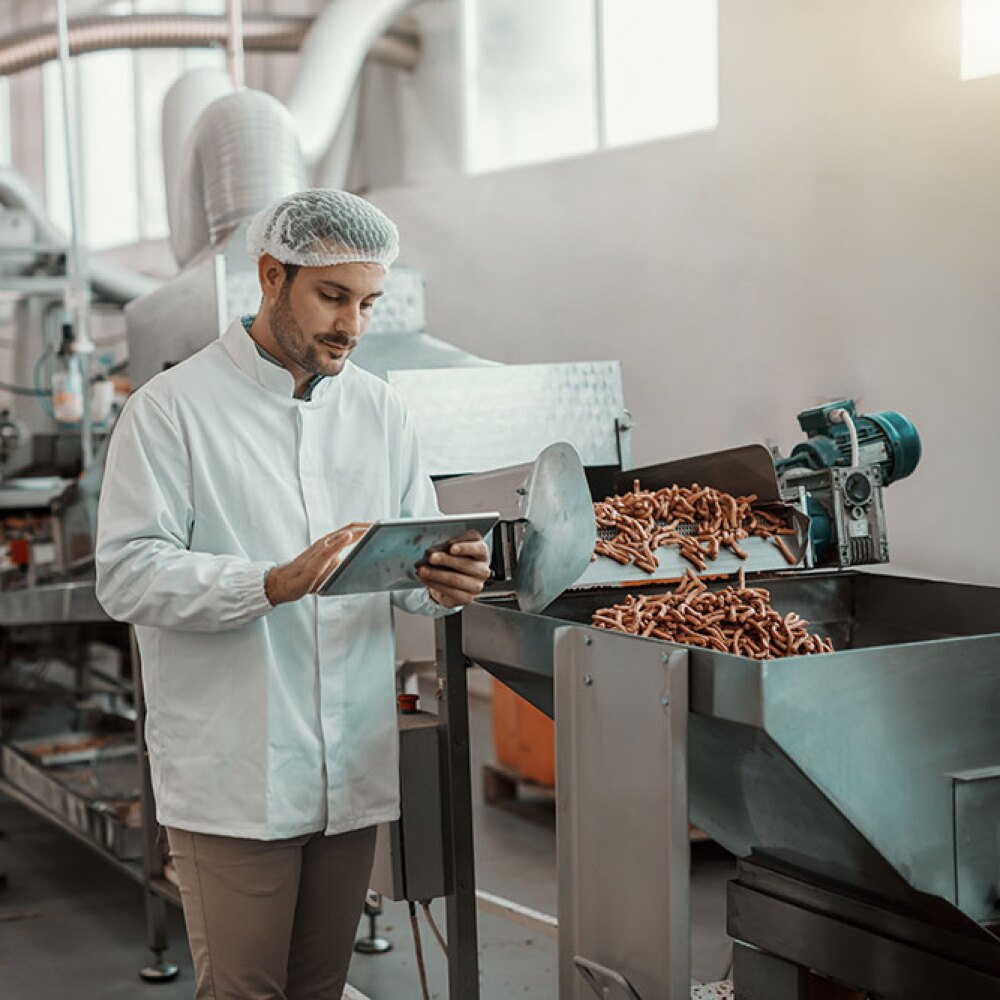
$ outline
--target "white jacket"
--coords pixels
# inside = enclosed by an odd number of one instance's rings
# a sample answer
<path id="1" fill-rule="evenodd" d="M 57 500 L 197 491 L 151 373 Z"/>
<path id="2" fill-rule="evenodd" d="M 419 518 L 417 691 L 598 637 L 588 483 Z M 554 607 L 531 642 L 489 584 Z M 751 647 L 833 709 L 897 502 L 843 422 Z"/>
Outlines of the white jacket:
<path id="1" fill-rule="evenodd" d="M 263 589 L 267 569 L 290 560 L 326 533 L 354 521 L 438 513 L 433 485 L 421 471 L 415 432 L 401 404 L 385 383 L 348 362 L 340 375 L 320 380 L 310 402 L 294 399 L 291 374 L 262 358 L 239 320 L 218 341 L 142 386 L 127 402 L 111 440 L 100 504 L 96 559 L 98 598 L 111 617 L 136 624 L 148 714 L 146 732 L 159 822 L 195 832 L 274 840 L 322 830 L 334 834 L 398 818 L 398 750 L 394 687 L 394 643 L 390 596 L 314 597 L 272 608 Z M 391 601 L 414 613 L 443 614 L 425 590 L 397 592 Z"/>

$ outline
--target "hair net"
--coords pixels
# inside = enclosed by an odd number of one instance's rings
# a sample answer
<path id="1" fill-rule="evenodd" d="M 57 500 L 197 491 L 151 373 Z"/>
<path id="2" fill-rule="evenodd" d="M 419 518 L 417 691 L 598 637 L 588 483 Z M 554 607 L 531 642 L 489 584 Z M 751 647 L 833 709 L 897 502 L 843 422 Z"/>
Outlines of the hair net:
<path id="1" fill-rule="evenodd" d="M 247 232 L 247 249 L 254 256 L 269 254 L 284 263 L 310 267 L 319 267 L 342 263 L 365 262 L 378 263 L 388 270 L 398 255 L 398 231 L 394 223 L 370 202 L 344 191 L 332 189 L 311 189 L 289 195 L 256 214 L 251 220 Z"/>

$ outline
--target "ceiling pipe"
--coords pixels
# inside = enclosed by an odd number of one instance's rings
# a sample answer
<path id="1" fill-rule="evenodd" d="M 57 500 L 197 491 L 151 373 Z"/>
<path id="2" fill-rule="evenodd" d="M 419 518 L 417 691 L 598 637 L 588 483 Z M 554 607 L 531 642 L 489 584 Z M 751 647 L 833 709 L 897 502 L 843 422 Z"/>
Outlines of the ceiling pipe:
<path id="1" fill-rule="evenodd" d="M 226 47 L 231 33 L 230 16 L 166 14 L 92 16 L 71 18 L 69 22 L 69 50 L 71 55 L 118 49 Z M 294 52 L 299 50 L 310 29 L 319 18 L 308 16 L 276 15 L 248 15 L 243 20 L 242 41 L 247 52 Z M 57 27 L 46 24 L 0 37 L 0 75 L 11 75 L 56 59 L 58 54 Z M 367 54 L 374 61 L 405 70 L 413 70 L 419 55 L 419 40 L 414 34 L 390 28 L 374 40 Z"/>
<path id="2" fill-rule="evenodd" d="M 227 37 L 227 68 L 235 88 L 238 89 L 244 86 L 244 80 L 243 13 L 241 0 L 226 0 L 227 6 L 228 32 Z"/>

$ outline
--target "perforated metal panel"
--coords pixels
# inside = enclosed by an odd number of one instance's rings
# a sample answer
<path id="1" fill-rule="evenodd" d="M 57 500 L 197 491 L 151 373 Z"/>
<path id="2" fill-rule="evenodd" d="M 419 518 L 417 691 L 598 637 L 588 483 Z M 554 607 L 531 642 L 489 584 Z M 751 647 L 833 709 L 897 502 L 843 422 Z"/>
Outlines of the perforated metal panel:
<path id="1" fill-rule="evenodd" d="M 416 425 L 425 467 L 432 476 L 480 472 L 533 461 L 546 446 L 564 440 L 575 448 L 585 466 L 618 465 L 619 459 L 616 422 L 625 416 L 620 363 L 615 361 L 581 363 L 389 372 L 389 382 L 403 398 Z"/>
<path id="2" fill-rule="evenodd" d="M 376 304 L 366 336 L 420 332 L 426 330 L 424 287 L 423 273 L 417 269 L 395 264 L 386 277 L 383 295 Z"/>

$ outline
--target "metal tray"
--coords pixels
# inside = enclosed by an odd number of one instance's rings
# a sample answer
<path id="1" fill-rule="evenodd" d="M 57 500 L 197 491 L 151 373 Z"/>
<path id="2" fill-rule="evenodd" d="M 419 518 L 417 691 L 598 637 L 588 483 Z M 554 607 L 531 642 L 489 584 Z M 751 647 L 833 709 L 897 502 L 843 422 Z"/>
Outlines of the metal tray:
<path id="1" fill-rule="evenodd" d="M 138 811 L 135 803 L 128 800 L 109 800 L 100 798 L 89 786 L 85 767 L 60 767 L 58 772 L 51 771 L 9 745 L 0 745 L 0 769 L 7 780 L 50 812 L 79 831 L 92 843 L 121 860 L 139 859 L 142 855 L 142 829 L 137 825 Z"/>
<path id="2" fill-rule="evenodd" d="M 760 445 L 748 445 L 702 456 L 624 471 L 615 478 L 614 492 L 621 494 L 631 490 L 637 479 L 644 489 L 654 490 L 676 484 L 681 486 L 708 485 L 735 496 L 756 495 L 755 507 L 784 515 L 797 533 L 782 537 L 794 560 L 790 566 L 773 542 L 757 537 L 750 537 L 739 542 L 749 557 L 744 561 L 724 547 L 715 560 L 709 560 L 705 570 L 698 570 L 672 546 L 656 549 L 657 569 L 649 575 L 633 565 L 620 565 L 605 556 L 596 556 L 573 586 L 578 589 L 611 586 L 626 588 L 661 584 L 680 579 L 688 572 L 706 578 L 733 576 L 742 568 L 749 575 L 808 569 L 809 519 L 792 505 L 782 502 L 773 460 L 767 449 Z"/>
<path id="3" fill-rule="evenodd" d="M 94 762 L 99 756 L 103 758 L 134 756 L 137 751 L 133 743 L 121 743 L 121 733 L 98 734 L 86 731 L 63 732 L 50 736 L 13 741 L 11 746 L 44 767 L 65 766 Z"/>

